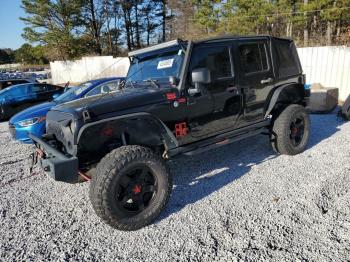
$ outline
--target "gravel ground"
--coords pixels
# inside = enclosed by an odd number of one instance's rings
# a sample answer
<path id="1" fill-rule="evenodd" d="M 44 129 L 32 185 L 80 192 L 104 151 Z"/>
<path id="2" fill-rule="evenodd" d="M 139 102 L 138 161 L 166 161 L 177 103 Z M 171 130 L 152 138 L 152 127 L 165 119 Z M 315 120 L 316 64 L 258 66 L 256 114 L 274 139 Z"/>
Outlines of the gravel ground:
<path id="1" fill-rule="evenodd" d="M 7 130 L 7 123 L 0 123 L 0 217 L 1 221 L 0 260 L 103 260 L 154 261 L 177 260 L 207 261 L 218 260 L 225 261 L 256 260 L 281 261 L 350 261 L 350 147 L 350 124 L 337 119 L 335 114 L 312 116 L 311 139 L 307 150 L 302 154 L 295 156 L 275 156 L 265 136 L 260 136 L 211 151 L 196 157 L 178 159 L 170 164 L 175 183 L 172 198 L 166 210 L 154 224 L 135 232 L 122 232 L 114 230 L 101 222 L 94 213 L 88 199 L 88 183 L 73 185 L 55 182 L 42 174 L 22 180 L 28 173 L 25 161 L 32 147 L 11 142 Z"/>

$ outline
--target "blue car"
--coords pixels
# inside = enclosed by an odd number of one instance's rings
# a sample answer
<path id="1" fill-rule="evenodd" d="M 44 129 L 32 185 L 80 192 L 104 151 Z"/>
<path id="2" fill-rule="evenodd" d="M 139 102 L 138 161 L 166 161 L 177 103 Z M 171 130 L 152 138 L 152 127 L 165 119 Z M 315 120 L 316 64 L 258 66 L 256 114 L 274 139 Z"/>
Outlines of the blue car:
<path id="1" fill-rule="evenodd" d="M 45 122 L 47 113 L 50 109 L 58 104 L 64 103 L 81 98 L 93 96 L 117 91 L 119 88 L 119 83 L 124 78 L 104 78 L 85 82 L 79 86 L 70 88 L 70 89 L 50 102 L 48 102 L 31 107 L 17 114 L 10 119 L 9 124 L 9 129 L 13 138 L 24 143 L 32 143 L 32 140 L 28 136 L 29 132 L 39 137 L 42 136 L 45 132 L 46 123 Z"/>
<path id="2" fill-rule="evenodd" d="M 62 87 L 49 84 L 35 83 L 27 83 L 25 84 L 14 85 L 4 89 L 0 91 L 0 120 L 6 120 L 15 114 L 27 108 L 40 103 L 51 100 L 63 93 L 64 89 Z"/>

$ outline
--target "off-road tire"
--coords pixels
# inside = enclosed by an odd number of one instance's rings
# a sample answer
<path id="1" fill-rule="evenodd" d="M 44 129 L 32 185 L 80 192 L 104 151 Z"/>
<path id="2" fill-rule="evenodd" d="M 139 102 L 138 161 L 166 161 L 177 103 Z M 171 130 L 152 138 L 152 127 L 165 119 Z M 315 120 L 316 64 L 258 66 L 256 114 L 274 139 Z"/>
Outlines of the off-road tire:
<path id="1" fill-rule="evenodd" d="M 96 175 L 92 179 L 90 185 L 90 192 L 89 194 L 92 205 L 96 213 L 104 222 L 117 229 L 126 231 L 137 230 L 151 223 L 157 218 L 168 202 L 172 188 L 172 177 L 166 166 L 164 161 L 150 149 L 145 147 L 134 145 L 120 147 L 112 151 L 103 158 L 97 166 Z M 145 165 L 152 171 L 153 175 L 157 181 L 158 190 L 151 203 L 143 211 L 132 217 L 123 217 L 117 204 L 116 205 L 115 194 L 118 183 L 118 179 L 122 174 L 135 165 Z"/>
<path id="2" fill-rule="evenodd" d="M 349 121 L 350 119 L 350 95 L 349 95 L 346 100 L 342 107 L 341 111 L 341 115 L 344 119 L 345 120 Z"/>
<path id="3" fill-rule="evenodd" d="M 307 145 L 309 137 L 310 131 L 310 119 L 308 114 L 306 110 L 303 106 L 294 104 L 286 107 L 278 116 L 274 121 L 273 124 L 270 138 L 272 147 L 274 151 L 281 154 L 290 155 L 295 155 L 300 153 L 304 151 Z M 302 118 L 304 122 L 304 133 L 302 138 L 299 144 L 295 146 L 292 141 L 291 137 L 291 125 L 294 118 Z"/>

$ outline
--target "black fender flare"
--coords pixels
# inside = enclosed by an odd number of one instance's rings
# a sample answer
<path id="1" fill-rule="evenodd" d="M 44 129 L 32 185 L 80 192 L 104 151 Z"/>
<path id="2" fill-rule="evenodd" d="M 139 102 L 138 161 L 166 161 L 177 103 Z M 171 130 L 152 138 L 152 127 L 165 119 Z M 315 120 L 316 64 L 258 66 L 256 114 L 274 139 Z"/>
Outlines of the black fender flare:
<path id="1" fill-rule="evenodd" d="M 284 84 L 276 88 L 272 91 L 272 95 L 270 100 L 268 104 L 267 110 L 265 112 L 265 118 L 272 112 L 275 107 L 277 103 L 303 103 L 305 94 L 304 91 L 304 87 L 302 84 L 296 83 L 290 83 L 288 84 Z"/>
<path id="2" fill-rule="evenodd" d="M 124 133 L 128 134 L 131 140 L 130 142 L 134 144 L 143 144 L 158 145 L 163 144 L 167 149 L 171 149 L 180 146 L 174 135 L 170 130 L 160 119 L 149 113 L 145 112 L 141 112 L 139 113 L 134 113 L 112 117 L 89 123 L 87 123 L 80 128 L 77 138 L 77 146 L 84 139 L 85 133 L 89 137 L 88 133 L 95 134 L 94 130 L 99 130 L 99 133 L 103 132 L 103 129 L 107 127 L 115 130 L 117 137 Z"/>

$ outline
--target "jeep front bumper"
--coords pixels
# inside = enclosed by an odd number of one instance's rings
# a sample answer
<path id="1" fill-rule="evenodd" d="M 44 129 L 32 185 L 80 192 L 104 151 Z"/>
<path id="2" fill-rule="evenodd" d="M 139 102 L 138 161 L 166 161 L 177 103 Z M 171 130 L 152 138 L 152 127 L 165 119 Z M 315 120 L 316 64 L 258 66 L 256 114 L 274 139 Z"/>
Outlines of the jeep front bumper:
<path id="1" fill-rule="evenodd" d="M 59 181 L 70 183 L 78 183 L 78 158 L 73 156 L 66 155 L 54 148 L 42 139 L 35 136 L 29 133 L 29 136 L 34 142 L 36 149 L 31 155 L 32 159 L 32 166 L 38 163 L 44 171 L 50 175 L 54 180 Z"/>

